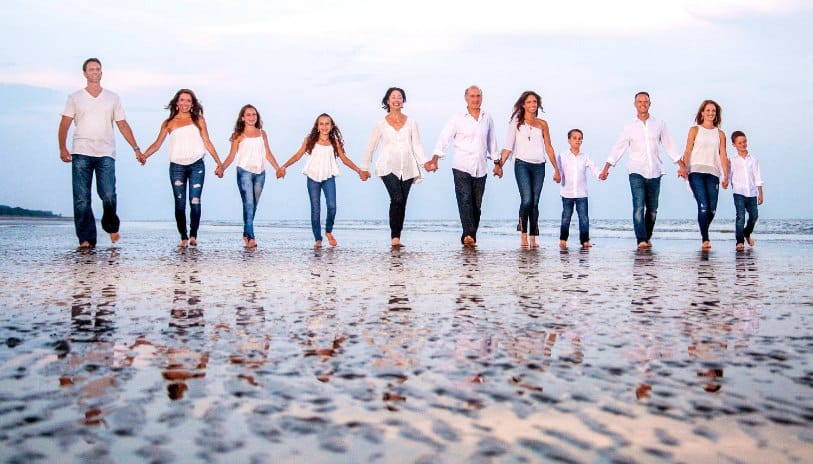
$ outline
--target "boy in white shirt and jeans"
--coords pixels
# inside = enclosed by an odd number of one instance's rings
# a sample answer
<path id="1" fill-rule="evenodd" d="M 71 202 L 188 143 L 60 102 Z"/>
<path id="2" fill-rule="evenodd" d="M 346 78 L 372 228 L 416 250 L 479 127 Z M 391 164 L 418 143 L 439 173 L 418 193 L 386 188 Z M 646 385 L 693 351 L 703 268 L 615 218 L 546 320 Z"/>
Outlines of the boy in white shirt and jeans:
<path id="1" fill-rule="evenodd" d="M 737 151 L 737 156 L 729 159 L 731 181 L 736 211 L 735 229 L 736 247 L 738 251 L 744 250 L 745 241 L 752 247 L 756 244 L 751 236 L 758 217 L 758 205 L 763 204 L 763 184 L 757 159 L 749 154 L 747 147 L 747 138 L 742 131 L 734 131 L 731 135 L 732 142 Z M 747 211 L 748 219 L 746 224 L 745 215 Z"/>
<path id="2" fill-rule="evenodd" d="M 572 129 L 568 133 L 569 150 L 557 156 L 557 161 L 561 178 L 561 193 L 563 208 L 560 230 L 560 248 L 567 249 L 567 242 L 572 214 L 575 205 L 579 220 L 580 242 L 583 248 L 592 247 L 589 238 L 589 225 L 586 170 L 590 169 L 596 178 L 599 178 L 599 172 L 591 159 L 579 151 L 583 140 L 583 132 L 579 129 Z"/>

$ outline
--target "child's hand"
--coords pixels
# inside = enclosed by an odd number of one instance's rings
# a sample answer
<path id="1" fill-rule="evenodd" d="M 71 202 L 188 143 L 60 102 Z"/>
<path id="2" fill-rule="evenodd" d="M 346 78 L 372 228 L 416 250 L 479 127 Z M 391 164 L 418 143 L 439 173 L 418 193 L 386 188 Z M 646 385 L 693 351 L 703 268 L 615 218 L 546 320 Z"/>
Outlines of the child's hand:
<path id="1" fill-rule="evenodd" d="M 556 184 L 560 183 L 561 179 L 560 173 L 558 170 L 554 172 L 553 179 Z"/>
<path id="2" fill-rule="evenodd" d="M 493 175 L 498 178 L 501 178 L 503 174 L 503 171 L 501 166 L 497 165 L 495 165 L 493 169 Z"/>
<path id="3" fill-rule="evenodd" d="M 277 179 L 284 178 L 286 173 L 286 169 L 283 167 L 279 167 L 276 171 L 276 177 Z"/>
<path id="4" fill-rule="evenodd" d="M 724 190 L 727 189 L 728 185 L 728 181 L 727 179 L 723 179 L 722 184 L 722 186 Z"/>
<path id="5" fill-rule="evenodd" d="M 215 174 L 218 178 L 222 178 L 224 173 L 224 170 L 222 166 L 223 165 L 219 166 L 215 169 Z"/>

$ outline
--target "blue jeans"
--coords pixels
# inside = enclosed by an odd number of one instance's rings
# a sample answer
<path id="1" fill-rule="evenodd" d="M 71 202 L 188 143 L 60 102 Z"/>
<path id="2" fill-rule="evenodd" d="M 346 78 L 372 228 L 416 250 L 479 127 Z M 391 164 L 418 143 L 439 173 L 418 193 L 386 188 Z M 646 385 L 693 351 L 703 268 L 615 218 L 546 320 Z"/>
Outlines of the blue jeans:
<path id="1" fill-rule="evenodd" d="M 530 235 L 535 236 L 539 235 L 538 223 L 539 211 L 539 201 L 545 176 L 545 163 L 530 163 L 517 159 L 515 162 L 515 176 L 520 195 L 519 220 L 517 230 L 523 233 L 528 233 L 530 229 Z"/>
<path id="2" fill-rule="evenodd" d="M 563 210 L 562 213 L 560 231 L 560 240 L 566 241 L 569 236 L 569 230 L 574 207 L 575 205 L 579 220 L 580 243 L 583 244 L 589 241 L 589 228 L 588 201 L 588 197 L 574 198 L 570 198 L 562 197 Z"/>
<path id="3" fill-rule="evenodd" d="M 407 199 L 414 179 L 402 180 L 393 174 L 389 174 L 381 178 L 388 192 L 390 198 L 389 217 L 389 223 L 391 231 L 391 238 L 400 238 L 405 217 L 405 211 Z"/>
<path id="4" fill-rule="evenodd" d="M 688 177 L 689 183 L 697 204 L 698 214 L 698 222 L 703 242 L 709 241 L 709 227 L 715 215 L 718 201 L 719 185 L 719 178 L 711 174 L 703 173 L 690 173 Z"/>
<path id="5" fill-rule="evenodd" d="M 463 230 L 461 237 L 461 244 L 466 236 L 470 236 L 476 241 L 476 236 L 480 221 L 482 200 L 484 193 L 487 176 L 478 177 L 474 177 L 465 172 L 454 169 L 452 169 L 455 191 L 461 223 Z"/>
<path id="6" fill-rule="evenodd" d="M 633 209 L 633 222 L 637 243 L 648 242 L 651 238 L 656 220 L 661 179 L 660 177 L 647 179 L 638 174 L 629 174 L 629 181 L 632 195 Z"/>
<path id="7" fill-rule="evenodd" d="M 95 219 L 92 209 L 91 196 L 92 179 L 95 172 L 97 192 L 102 201 L 103 207 L 103 213 L 101 224 L 104 231 L 111 234 L 119 231 L 120 221 L 116 213 L 117 200 L 115 189 L 115 159 L 109 156 L 97 157 L 78 154 L 72 154 L 72 182 L 75 230 L 80 243 L 87 242 L 92 246 L 96 246 L 97 238 Z"/>
<path id="8" fill-rule="evenodd" d="M 182 240 L 187 240 L 191 237 L 197 237 L 201 214 L 201 197 L 205 174 L 205 167 L 203 158 L 189 165 L 182 165 L 170 162 L 169 173 L 174 195 L 176 225 Z M 190 213 L 190 229 L 188 235 L 186 227 L 186 208 L 187 186 L 188 185 Z"/>
<path id="9" fill-rule="evenodd" d="M 311 208 L 311 222 L 313 235 L 315 241 L 322 241 L 320 217 L 321 212 L 320 193 L 324 192 L 327 211 L 325 229 L 325 233 L 331 233 L 333 228 L 336 212 L 336 197 L 335 176 L 321 182 L 317 182 L 307 177 L 307 187 L 309 195 Z"/>
<path id="10" fill-rule="evenodd" d="M 265 171 L 259 174 L 254 173 L 238 167 L 236 169 L 237 174 L 236 177 L 238 189 L 240 191 L 243 208 L 243 217 L 244 227 L 243 236 L 250 240 L 255 239 L 253 223 L 258 204 L 263 188 L 265 180 Z"/>
<path id="11" fill-rule="evenodd" d="M 734 202 L 736 210 L 735 229 L 736 244 L 742 244 L 749 238 L 754 228 L 758 218 L 758 208 L 757 197 L 747 197 L 738 194 L 734 194 Z M 745 215 L 746 211 L 748 214 L 748 219 L 746 224 Z"/>

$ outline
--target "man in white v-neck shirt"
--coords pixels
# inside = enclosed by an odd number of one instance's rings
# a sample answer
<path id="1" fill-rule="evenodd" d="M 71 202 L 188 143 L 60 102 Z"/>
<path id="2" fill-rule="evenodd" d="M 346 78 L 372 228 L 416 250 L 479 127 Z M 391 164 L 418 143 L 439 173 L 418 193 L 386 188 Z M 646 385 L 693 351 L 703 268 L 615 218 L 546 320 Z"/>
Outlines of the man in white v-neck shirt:
<path id="1" fill-rule="evenodd" d="M 133 149 L 137 160 L 141 154 L 130 127 L 126 120 L 118 95 L 101 87 L 100 83 L 102 72 L 100 59 L 90 58 L 83 63 L 83 72 L 87 82 L 86 87 L 70 95 L 63 110 L 58 132 L 58 138 L 61 161 L 72 164 L 73 201 L 75 229 L 81 248 L 93 248 L 97 241 L 95 219 L 91 206 L 91 184 L 95 172 L 97 191 L 103 204 L 102 228 L 109 234 L 114 244 L 119 238 L 120 221 L 116 213 L 115 170 L 115 136 L 113 130 L 113 122 Z M 68 131 L 73 122 L 74 127 L 71 151 L 68 150 L 66 142 Z"/>

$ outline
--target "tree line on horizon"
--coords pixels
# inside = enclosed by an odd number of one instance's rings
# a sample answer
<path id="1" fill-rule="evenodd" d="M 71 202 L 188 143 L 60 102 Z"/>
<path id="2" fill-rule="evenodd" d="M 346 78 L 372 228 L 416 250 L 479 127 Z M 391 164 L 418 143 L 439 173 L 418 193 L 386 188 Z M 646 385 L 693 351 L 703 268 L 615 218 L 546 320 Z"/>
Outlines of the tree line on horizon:
<path id="1" fill-rule="evenodd" d="M 39 217 L 54 218 L 63 217 L 59 214 L 56 214 L 51 211 L 31 210 L 23 208 L 4 205 L 0 205 L 0 216 L 32 217 Z"/>

